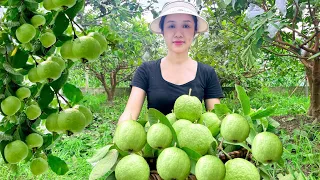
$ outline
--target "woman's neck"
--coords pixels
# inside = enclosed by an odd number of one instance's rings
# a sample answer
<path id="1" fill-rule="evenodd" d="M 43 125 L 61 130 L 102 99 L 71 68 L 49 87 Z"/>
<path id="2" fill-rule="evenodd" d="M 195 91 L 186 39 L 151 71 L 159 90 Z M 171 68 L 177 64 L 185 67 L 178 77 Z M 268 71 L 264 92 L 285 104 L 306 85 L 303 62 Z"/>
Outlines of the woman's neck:
<path id="1" fill-rule="evenodd" d="M 164 57 L 165 61 L 167 61 L 171 63 L 172 64 L 182 64 L 190 60 L 190 56 L 189 58 L 188 53 L 178 53 L 180 54 L 174 53 L 169 51 L 167 55 L 167 56 Z"/>

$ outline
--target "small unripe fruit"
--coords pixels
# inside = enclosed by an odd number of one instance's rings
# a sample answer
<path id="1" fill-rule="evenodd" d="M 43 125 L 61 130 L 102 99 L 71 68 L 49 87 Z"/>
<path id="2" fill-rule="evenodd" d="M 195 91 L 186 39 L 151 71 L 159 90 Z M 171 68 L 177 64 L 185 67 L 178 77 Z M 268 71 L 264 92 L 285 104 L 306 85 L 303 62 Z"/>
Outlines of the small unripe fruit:
<path id="1" fill-rule="evenodd" d="M 41 110 L 39 106 L 37 105 L 31 105 L 26 108 L 26 112 L 25 112 L 28 118 L 28 119 L 33 120 L 34 120 L 40 116 L 41 114 Z"/>
<path id="2" fill-rule="evenodd" d="M 29 148 L 38 148 L 42 146 L 43 144 L 43 137 L 40 135 L 36 133 L 33 133 L 29 134 L 26 138 L 26 142 Z"/>
<path id="3" fill-rule="evenodd" d="M 33 175 L 39 175 L 47 171 L 49 167 L 48 164 L 48 162 L 42 158 L 35 158 L 35 160 L 34 158 L 30 164 L 30 169 Z"/>
<path id="4" fill-rule="evenodd" d="M 39 76 L 37 70 L 37 68 L 35 67 L 31 69 L 30 69 L 28 73 L 28 77 L 29 81 L 34 83 L 43 81 L 44 79 Z"/>
<path id="5" fill-rule="evenodd" d="M 73 133 L 78 133 L 82 131 L 85 127 L 86 120 L 84 114 L 79 111 L 75 109 L 71 108 L 70 108 L 61 112 L 58 117 L 58 125 L 61 130 L 64 130 L 69 131 Z"/>
<path id="6" fill-rule="evenodd" d="M 1 108 L 5 115 L 11 116 L 15 114 L 19 110 L 21 106 L 21 102 L 17 97 L 13 96 L 9 96 L 1 102 Z"/>
<path id="7" fill-rule="evenodd" d="M 49 11 L 58 9 L 58 6 L 55 5 L 52 1 L 53 0 L 43 0 L 43 7 L 47 10 Z"/>
<path id="8" fill-rule="evenodd" d="M 61 58 L 56 56 L 52 56 L 48 58 L 47 61 L 52 61 L 57 63 L 60 65 L 62 72 L 65 68 L 65 61 Z"/>
<path id="9" fill-rule="evenodd" d="M 53 33 L 49 32 L 45 32 L 47 33 L 42 34 L 40 38 L 41 39 L 39 39 L 43 46 L 47 48 L 52 46 L 56 41 L 56 37 Z"/>
<path id="10" fill-rule="evenodd" d="M 92 122 L 93 118 L 92 112 L 86 107 L 82 105 L 76 105 L 72 108 L 74 108 L 78 110 L 82 113 L 83 113 L 86 118 L 86 126 L 90 124 Z"/>
<path id="11" fill-rule="evenodd" d="M 84 36 L 80 37 L 75 40 L 74 41 L 72 47 L 73 54 L 78 58 L 84 58 L 88 60 L 95 60 L 99 58 L 101 49 L 100 45 L 98 41 L 92 37 L 87 36 Z"/>
<path id="12" fill-rule="evenodd" d="M 23 160 L 27 157 L 28 153 L 28 148 L 26 144 L 22 141 L 20 140 L 16 140 L 6 145 L 4 149 L 4 155 L 6 160 L 11 164 L 15 164 Z"/>
<path id="13" fill-rule="evenodd" d="M 45 125 L 48 131 L 53 132 L 59 132 L 60 130 L 59 126 L 58 125 L 58 115 L 57 113 L 53 113 L 51 114 L 47 117 Z"/>
<path id="14" fill-rule="evenodd" d="M 16 96 L 21 100 L 26 99 L 24 98 L 29 98 L 31 96 L 31 92 L 29 88 L 23 87 L 19 88 L 16 92 Z"/>
<path id="15" fill-rule="evenodd" d="M 29 24 L 24 24 L 20 26 L 16 31 L 16 36 L 18 40 L 22 43 L 27 43 L 32 40 L 35 36 L 36 34 L 36 30 L 33 25 Z"/>
<path id="16" fill-rule="evenodd" d="M 62 57 L 62 58 L 66 59 L 75 60 L 77 59 L 74 54 L 72 50 L 73 45 L 73 41 L 68 41 L 66 42 L 62 45 L 60 49 L 60 53 Z"/>
<path id="17" fill-rule="evenodd" d="M 40 78 L 43 79 L 51 79 L 55 80 L 59 78 L 61 75 L 61 68 L 59 64 L 53 61 L 45 61 L 41 63 L 40 63 L 37 68 L 37 72 Z"/>
<path id="18" fill-rule="evenodd" d="M 44 16 L 40 15 L 34 15 L 31 19 L 31 24 L 36 27 L 44 25 L 46 22 L 46 20 Z"/>

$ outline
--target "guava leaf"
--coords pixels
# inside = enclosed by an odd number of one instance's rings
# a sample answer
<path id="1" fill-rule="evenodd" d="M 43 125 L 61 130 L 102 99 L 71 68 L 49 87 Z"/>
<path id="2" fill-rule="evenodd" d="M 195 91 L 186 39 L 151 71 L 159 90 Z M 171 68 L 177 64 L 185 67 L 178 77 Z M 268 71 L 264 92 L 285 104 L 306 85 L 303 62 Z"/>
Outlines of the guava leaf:
<path id="1" fill-rule="evenodd" d="M 65 11 L 65 12 L 68 16 L 70 19 L 74 19 L 74 18 L 77 14 L 78 12 L 82 10 L 84 6 L 85 0 L 77 0 L 76 4 L 70 8 Z"/>
<path id="2" fill-rule="evenodd" d="M 69 20 L 63 12 L 60 12 L 57 16 L 55 20 L 54 26 L 53 27 L 53 31 L 56 36 L 58 36 L 62 34 L 63 34 L 63 33 L 67 28 L 69 24 Z"/>
<path id="3" fill-rule="evenodd" d="M 15 71 L 11 65 L 9 63 L 5 62 L 3 64 L 3 68 L 9 73 L 15 75 L 21 75 L 19 72 Z"/>
<path id="4" fill-rule="evenodd" d="M 211 111 L 214 112 L 219 118 L 220 119 L 221 119 L 225 116 L 230 113 L 232 113 L 232 111 L 226 106 L 228 105 L 222 104 L 215 104 L 214 107 L 215 108 Z"/>
<path id="5" fill-rule="evenodd" d="M 92 163 L 94 163 L 102 159 L 109 151 L 110 147 L 114 146 L 112 145 L 114 144 L 110 145 L 112 144 L 105 146 L 97 150 L 96 152 L 91 158 L 87 159 L 87 162 Z"/>
<path id="6" fill-rule="evenodd" d="M 317 53 L 307 59 L 309 60 L 317 57 L 320 56 L 320 52 Z"/>
<path id="7" fill-rule="evenodd" d="M 174 129 L 169 121 L 165 115 L 156 109 L 153 108 L 149 108 L 148 112 L 149 118 L 150 126 L 153 124 L 158 122 L 158 120 L 161 120 L 159 121 L 169 127 L 172 133 L 173 137 L 173 142 L 177 143 L 177 146 L 179 146 L 176 133 Z"/>
<path id="8" fill-rule="evenodd" d="M 52 89 L 51 89 L 49 85 L 45 84 L 47 85 L 44 85 L 41 91 L 40 96 L 38 102 L 40 108 L 43 109 L 47 107 L 52 101 L 54 97 L 54 93 Z"/>
<path id="9" fill-rule="evenodd" d="M 267 117 L 268 123 L 269 121 L 269 126 L 276 128 L 278 128 L 280 125 L 281 124 L 272 118 L 271 117 Z"/>
<path id="10" fill-rule="evenodd" d="M 238 85 L 235 85 L 236 90 L 238 98 L 241 104 L 244 114 L 244 115 L 248 115 L 250 112 L 250 100 L 246 93 L 244 88 Z"/>
<path id="11" fill-rule="evenodd" d="M 63 89 L 62 87 L 63 93 L 66 97 L 67 99 L 71 101 L 71 104 L 75 104 L 82 100 L 83 99 L 83 95 L 81 90 L 77 87 L 71 84 L 68 83 L 64 84 Z"/>
<path id="12" fill-rule="evenodd" d="M 223 143 L 235 145 L 241 145 L 239 146 L 243 147 L 249 151 L 252 152 L 251 148 L 246 144 L 243 142 L 239 143 L 235 143 L 224 140 Z"/>
<path id="13" fill-rule="evenodd" d="M 114 170 L 106 179 L 107 180 L 116 180 L 115 174 Z"/>
<path id="14" fill-rule="evenodd" d="M 111 170 L 112 167 L 116 164 L 118 157 L 119 154 L 117 150 L 115 149 L 113 149 L 109 151 L 105 157 L 98 162 L 91 172 L 89 178 L 90 180 L 94 180 L 97 179 L 101 177 Z"/>
<path id="15" fill-rule="evenodd" d="M 273 105 L 275 106 L 268 107 L 265 109 L 260 109 L 257 111 L 251 114 L 250 115 L 251 119 L 254 120 L 258 119 L 272 115 L 275 111 L 277 107 L 277 105 Z"/>
<path id="16" fill-rule="evenodd" d="M 69 169 L 67 164 L 62 160 L 58 157 L 51 155 L 49 155 L 48 158 L 48 163 L 52 171 L 56 173 L 58 175 L 63 175 L 67 173 Z"/>
<path id="17" fill-rule="evenodd" d="M 147 142 L 146 144 L 143 151 L 143 157 L 154 157 L 154 150 Z"/>
<path id="18" fill-rule="evenodd" d="M 7 163 L 7 162 L 4 156 L 4 150 L 5 146 L 10 142 L 8 141 L 1 141 L 0 144 L 0 149 L 3 160 Z"/>
<path id="19" fill-rule="evenodd" d="M 28 52 L 22 50 L 18 48 L 15 54 L 11 58 L 11 66 L 14 68 L 23 68 L 25 66 L 29 56 Z"/>
<path id="20" fill-rule="evenodd" d="M 190 173 L 194 175 L 195 175 L 195 168 L 197 161 L 193 159 L 190 159 L 191 166 Z"/>
<path id="21" fill-rule="evenodd" d="M 197 161 L 198 159 L 202 157 L 202 155 L 197 152 L 196 152 L 191 149 L 187 147 L 182 147 L 181 149 L 186 152 L 189 157 L 190 158 Z"/>

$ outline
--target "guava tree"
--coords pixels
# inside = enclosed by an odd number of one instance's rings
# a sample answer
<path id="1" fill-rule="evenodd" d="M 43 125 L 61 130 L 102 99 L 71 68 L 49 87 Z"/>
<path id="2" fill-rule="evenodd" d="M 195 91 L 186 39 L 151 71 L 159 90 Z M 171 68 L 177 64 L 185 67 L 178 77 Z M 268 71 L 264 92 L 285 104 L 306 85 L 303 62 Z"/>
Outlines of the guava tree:
<path id="1" fill-rule="evenodd" d="M 19 162 L 30 162 L 30 171 L 35 175 L 41 174 L 50 169 L 60 176 L 68 171 L 68 165 L 60 158 L 53 155 L 50 150 L 54 147 L 54 143 L 60 136 L 81 133 L 92 120 L 92 113 L 88 108 L 77 104 L 83 97 L 81 91 L 75 86 L 67 82 L 70 68 L 77 62 L 87 62 L 98 58 L 104 52 L 106 45 L 106 39 L 99 33 L 89 33 L 77 34 L 74 27 L 76 14 L 84 8 L 84 0 L 70 0 L 66 1 L 54 0 L 44 0 L 30 1 L 10 0 L 1 2 L 1 6 L 5 8 L 5 12 L 0 22 L 0 99 L 1 106 L 0 137 L 0 150 L 5 163 L 13 169 L 17 169 Z M 90 51 L 89 47 L 94 47 L 94 50 Z"/>
<path id="2" fill-rule="evenodd" d="M 223 1 L 219 0 L 213 3 L 210 1 L 204 1 L 208 8 L 214 11 L 215 16 L 214 20 L 231 22 L 235 26 L 241 28 L 247 32 L 246 36 L 240 39 L 245 42 L 246 46 L 245 50 L 239 53 L 243 62 L 251 64 L 256 61 L 255 53 L 261 51 L 275 55 L 273 56 L 291 57 L 298 61 L 304 65 L 305 70 L 309 84 L 311 95 L 311 102 L 308 114 L 317 118 L 320 116 L 320 76 L 319 27 L 319 9 L 320 5 L 319 1 L 315 0 L 290 1 L 282 0 L 271 1 L 267 0 L 248 1 L 244 0 L 227 0 Z"/>

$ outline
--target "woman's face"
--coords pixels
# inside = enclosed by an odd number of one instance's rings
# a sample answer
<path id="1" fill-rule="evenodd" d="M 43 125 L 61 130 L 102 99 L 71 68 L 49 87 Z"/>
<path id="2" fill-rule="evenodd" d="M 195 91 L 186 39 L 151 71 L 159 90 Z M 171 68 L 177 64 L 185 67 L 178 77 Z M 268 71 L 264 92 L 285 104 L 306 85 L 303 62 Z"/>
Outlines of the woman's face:
<path id="1" fill-rule="evenodd" d="M 191 46 L 195 33 L 194 27 L 195 25 L 194 20 L 192 16 L 188 14 L 174 14 L 170 15 L 167 15 L 164 22 L 163 33 L 164 39 L 169 51 L 171 51 L 177 53 L 181 53 L 188 52 L 190 46 Z"/>

